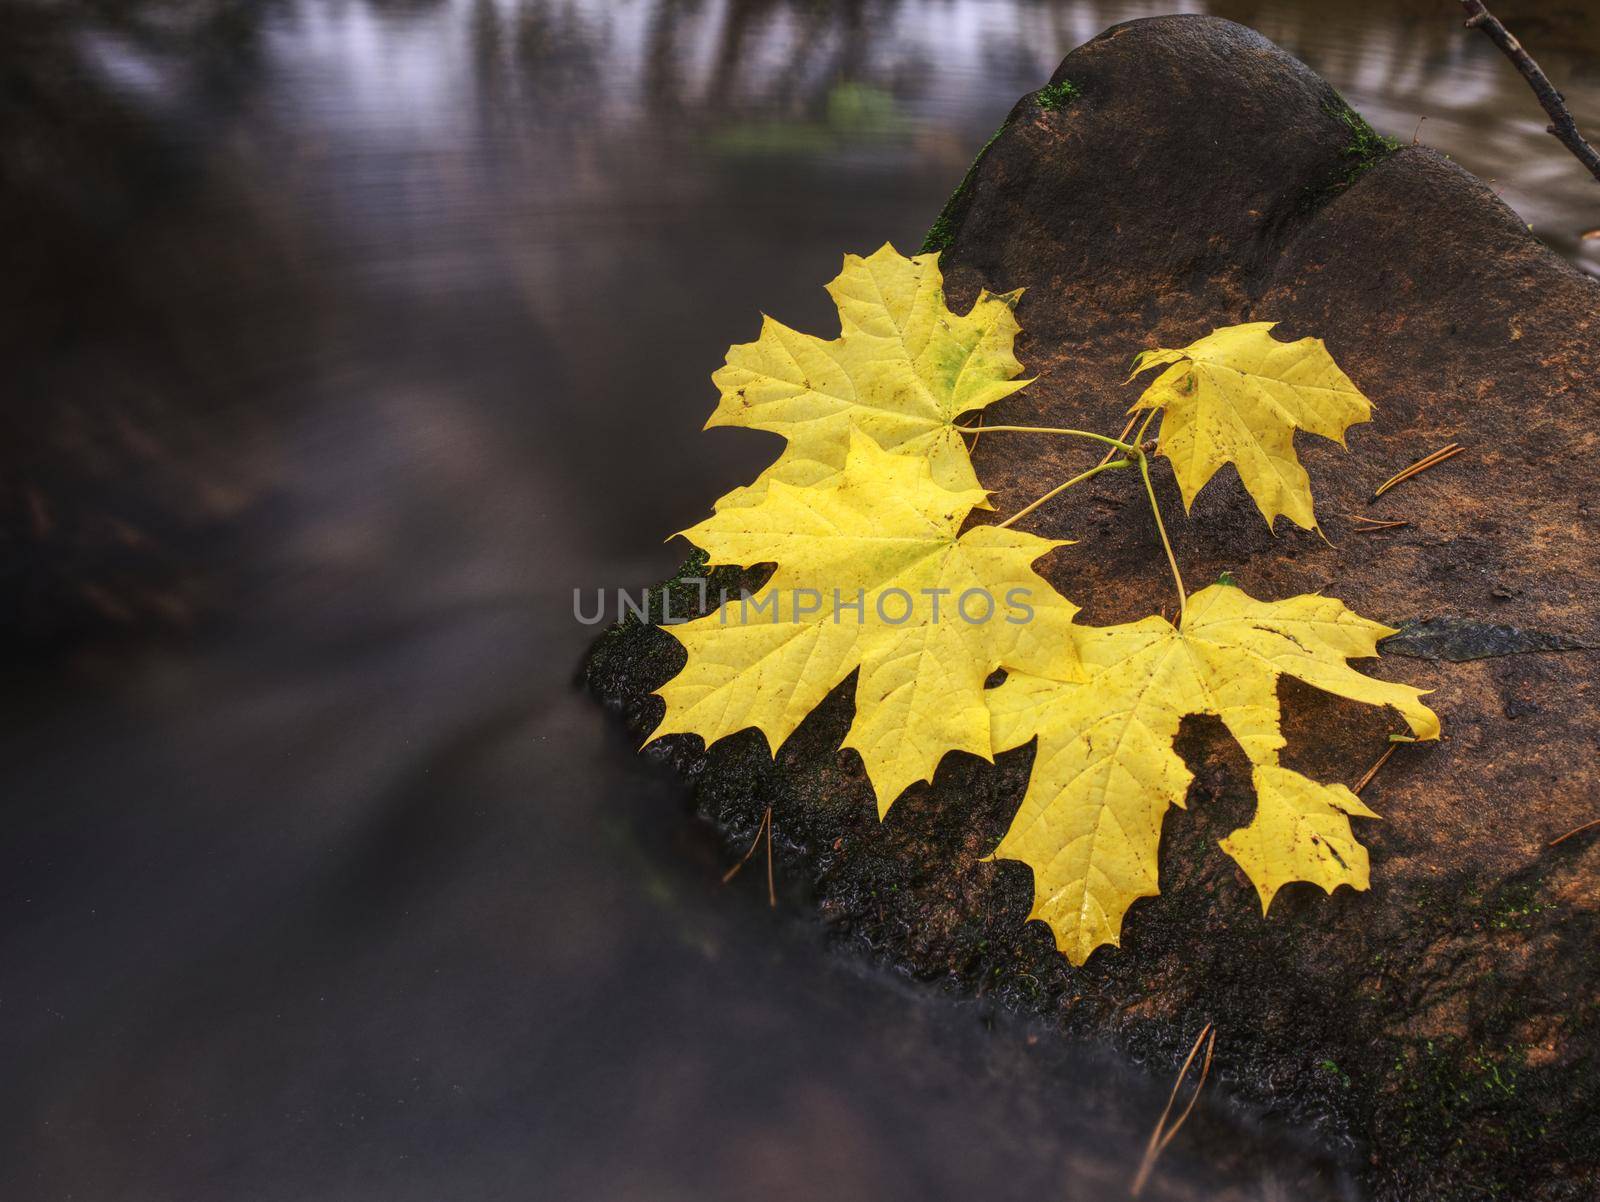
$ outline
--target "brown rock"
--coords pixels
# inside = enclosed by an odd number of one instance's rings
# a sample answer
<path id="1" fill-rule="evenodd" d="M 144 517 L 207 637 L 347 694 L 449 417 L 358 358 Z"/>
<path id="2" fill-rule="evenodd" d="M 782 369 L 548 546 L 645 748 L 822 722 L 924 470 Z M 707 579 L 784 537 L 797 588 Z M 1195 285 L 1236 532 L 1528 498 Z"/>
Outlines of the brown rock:
<path id="1" fill-rule="evenodd" d="M 1022 796 L 1031 750 L 1002 755 L 998 766 L 952 754 L 931 787 L 913 787 L 880 826 L 855 754 L 836 751 L 851 715 L 847 682 L 771 761 L 752 732 L 702 751 L 694 740 L 675 740 L 671 754 L 694 777 L 702 811 L 745 838 L 771 803 L 792 873 L 808 870 L 818 908 L 846 939 L 897 965 L 1177 1060 L 1200 1021 L 1215 1020 L 1223 1075 L 1239 1091 L 1324 1121 L 1355 1139 L 1378 1197 L 1585 1199 L 1600 1190 L 1600 829 L 1546 846 L 1600 810 L 1600 561 L 1597 550 L 1600 286 L 1550 254 L 1482 183 L 1427 149 L 1389 150 L 1318 76 L 1257 35 L 1227 21 L 1181 16 L 1120 25 L 1069 55 L 1053 80 L 1076 91 L 1064 105 L 1024 97 L 936 226 L 953 305 L 989 289 L 1024 288 L 1020 357 L 1039 381 L 986 415 L 989 423 L 1058 424 L 1116 432 L 1139 387 L 1122 383 L 1137 350 L 1184 344 L 1222 324 L 1276 319 L 1279 337 L 1319 336 L 1377 406 L 1373 423 L 1352 429 L 1349 448 L 1300 437 L 1328 542 L 1282 522 L 1273 536 L 1228 468 L 1205 490 L 1188 520 L 1164 467 L 1157 486 L 1192 587 L 1229 573 L 1260 598 L 1323 590 L 1390 624 L 1428 618 L 1367 670 L 1434 689 L 1446 740 L 1399 750 L 1363 795 L 1387 819 L 1358 830 L 1373 854 L 1369 893 L 1290 886 L 1263 920 L 1253 892 L 1215 842 L 1249 817 L 1248 773 L 1217 723 L 1190 721 L 1179 746 L 1197 776 L 1187 808 L 1167 817 L 1161 895 L 1132 908 L 1120 950 L 1102 949 L 1080 970 L 1063 962 L 1042 924 L 1025 924 L 1032 878 L 1019 863 L 984 863 Z M 1041 568 L 1096 623 L 1133 619 L 1174 601 L 1153 525 L 1134 478 L 1117 472 L 1069 494 L 1027 524 L 1042 535 L 1080 539 Z M 1285 682 L 1287 763 L 1320 779 L 1354 782 L 1384 749 L 1393 719 Z M 682 651 L 661 633 L 637 626 L 609 634 L 590 663 L 590 682 L 643 729 L 657 713 L 648 692 L 677 670 Z M 1003 515 L 1098 457 L 1067 441 L 997 434 L 982 438 L 975 462 Z M 1368 504 L 1377 483 L 1449 440 L 1467 451 Z M 1364 534 L 1352 514 L 1410 524 Z"/>

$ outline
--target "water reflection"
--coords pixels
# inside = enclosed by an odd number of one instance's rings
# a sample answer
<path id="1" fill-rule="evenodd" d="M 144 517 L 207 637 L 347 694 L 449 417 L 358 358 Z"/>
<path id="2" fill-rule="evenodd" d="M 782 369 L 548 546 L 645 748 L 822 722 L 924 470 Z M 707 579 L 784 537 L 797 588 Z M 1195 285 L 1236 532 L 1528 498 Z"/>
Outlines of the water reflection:
<path id="1" fill-rule="evenodd" d="M 648 126 L 652 137 L 685 140 L 727 123 L 758 117 L 773 139 L 772 149 L 829 150 L 827 140 L 794 138 L 793 127 L 825 120 L 839 85 L 866 87 L 904 112 L 907 147 L 927 153 L 954 121 L 959 133 L 988 129 L 1018 92 L 1034 85 L 1070 49 L 1116 21 L 1174 11 L 1208 11 L 1256 26 L 1322 71 L 1389 132 L 1409 136 L 1428 117 L 1424 138 L 1489 178 L 1507 180 L 1511 201 L 1543 235 L 1573 254 L 1594 205 L 1543 130 L 1544 120 L 1522 82 L 1484 39 L 1473 38 L 1428 0 L 1368 0 L 1327 9 L 1288 0 L 1034 2 L 881 0 L 877 3 L 797 3 L 790 0 L 546 4 L 531 0 L 470 0 L 466 2 L 345 9 L 342 16 L 368 64 L 393 64 L 450 42 L 450 32 L 466 30 L 477 49 L 478 85 L 487 93 L 511 93 L 589 124 Z M 1506 17 L 1522 30 L 1563 85 L 1579 117 L 1600 118 L 1600 43 L 1592 21 L 1573 8 L 1547 14 L 1511 10 Z M 452 104 L 435 59 L 434 102 Z M 964 162 L 964 143 L 950 165 Z"/>
<path id="2" fill-rule="evenodd" d="M 867 0 L 857 3 L 768 0 L 283 0 L 145 2 L 10 5 L 0 19 L 7 68 L 0 127 L 4 229 L 0 345 L 22 377 L 8 412 L 0 523 L 16 553 L 4 567 L 6 629 L 39 635 L 101 623 L 181 624 L 238 601 L 185 562 L 190 549 L 230 529 L 271 490 L 279 433 L 271 419 L 351 372 L 473 338 L 545 344 L 538 401 L 566 439 L 543 468 L 579 490 L 633 424 L 638 396 L 682 398 L 685 420 L 704 405 L 703 375 L 758 302 L 795 318 L 826 319 L 811 282 L 826 278 L 841 247 L 915 243 L 943 194 L 1018 94 L 1043 80 L 1066 51 L 1116 21 L 1179 8 L 1213 11 L 1257 26 L 1329 76 L 1383 130 L 1437 146 L 1488 179 L 1541 237 L 1589 271 L 1600 271 L 1595 185 L 1543 129 L 1545 118 L 1509 64 L 1428 0 L 1369 0 L 1331 7 L 1298 0 L 1079 0 Z M 1592 128 L 1600 119 L 1600 31 L 1575 8 L 1544 16 L 1507 10 Z M 572 516 L 624 557 L 654 506 L 616 497 Z M 631 462 L 639 496 L 669 497 L 669 521 L 692 521 L 700 503 L 666 455 Z M 748 441 L 699 449 L 722 478 L 759 460 Z M 660 351 L 646 357 L 611 349 L 643 329 Z"/>
<path id="3" fill-rule="evenodd" d="M 567 682 L 589 632 L 569 618 L 572 587 L 636 586 L 670 571 L 677 553 L 656 543 L 771 455 L 755 434 L 702 433 L 710 370 L 765 308 L 804 328 L 831 320 L 822 288 L 843 249 L 915 245 L 955 179 L 1019 93 L 1041 84 L 1064 52 L 1114 21 L 1173 9 L 1173 3 L 940 0 L 321 0 L 28 3 L 0 8 L 0 346 L 13 373 L 0 438 L 0 524 L 7 638 L 52 669 L 1 692 L 0 979 L 4 1196 L 341 1198 L 1103 1196 L 1128 1176 L 1165 1084 L 1104 1056 L 1058 1048 L 1021 1024 L 896 986 L 825 954 L 798 880 L 774 917 L 754 889 L 720 889 L 721 851 Z M 1437 3 L 1217 3 L 1209 9 L 1253 24 L 1313 63 L 1386 131 L 1431 142 L 1498 183 L 1539 234 L 1597 270 L 1593 185 L 1553 140 L 1518 76 Z M 1350 1196 L 1341 1162 L 1280 1123 L 1229 1108 L 1220 1090 L 1200 1110 L 1155 1197 Z M 1579 17 L 1538 24 L 1507 11 L 1592 126 L 1600 117 L 1595 26 Z"/>

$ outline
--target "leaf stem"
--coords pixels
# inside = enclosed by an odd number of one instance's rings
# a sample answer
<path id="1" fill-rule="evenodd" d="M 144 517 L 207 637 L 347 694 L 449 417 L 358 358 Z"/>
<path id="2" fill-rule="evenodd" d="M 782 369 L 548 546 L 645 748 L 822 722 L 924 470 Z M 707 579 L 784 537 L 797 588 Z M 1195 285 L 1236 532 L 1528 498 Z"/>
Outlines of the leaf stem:
<path id="1" fill-rule="evenodd" d="M 1104 462 L 1073 477 L 1060 484 L 1005 520 L 996 524 L 1000 528 L 1008 527 L 1036 510 L 1061 493 L 1078 484 L 1091 478 L 1105 470 L 1125 468 L 1131 466 L 1133 461 L 1129 459 L 1120 459 L 1108 462 Z"/>
<path id="2" fill-rule="evenodd" d="M 1153 408 L 1145 418 L 1133 443 L 1091 432 L 1071 428 L 1032 426 L 984 426 L 985 433 L 1008 433 L 1057 434 L 1089 439 L 1122 451 L 1128 459 L 1105 462 L 1063 483 L 999 525 L 1009 526 L 1061 492 L 1107 468 L 1122 467 L 1137 462 L 1179 597 L 1179 627 L 1187 615 L 1187 595 L 1176 558 L 1160 510 L 1149 472 L 1148 457 L 1142 448 L 1143 435 L 1156 414 Z M 954 426 L 961 433 L 977 433 L 974 427 Z"/>
<path id="3" fill-rule="evenodd" d="M 993 433 L 1009 432 L 1043 434 L 1056 434 L 1080 437 L 1093 440 L 1131 454 L 1136 452 L 1136 446 L 1114 438 L 1086 431 L 1068 428 L 1000 425 L 982 427 L 984 432 Z M 978 433 L 977 427 L 955 426 L 954 429 L 963 433 Z"/>
<path id="4" fill-rule="evenodd" d="M 1181 630 L 1187 611 L 1187 596 L 1177 561 L 1166 530 L 1151 479 L 1148 464 L 1148 457 L 1138 451 L 1138 462 L 1146 493 L 1149 500 L 1164 550 L 1178 591 L 1180 604 L 1178 625 Z"/>
<path id="5" fill-rule="evenodd" d="M 1148 410 L 1143 422 L 1134 438 L 1135 444 L 1142 444 L 1147 430 L 1152 421 L 1160 410 L 1153 408 Z"/>
<path id="6" fill-rule="evenodd" d="M 1138 414 L 1135 412 L 1129 416 L 1124 428 L 1117 437 L 1122 440 L 1127 440 L 1138 420 Z M 1116 448 L 1108 448 L 1101 461 L 1102 464 L 1110 461 L 1116 455 Z"/>

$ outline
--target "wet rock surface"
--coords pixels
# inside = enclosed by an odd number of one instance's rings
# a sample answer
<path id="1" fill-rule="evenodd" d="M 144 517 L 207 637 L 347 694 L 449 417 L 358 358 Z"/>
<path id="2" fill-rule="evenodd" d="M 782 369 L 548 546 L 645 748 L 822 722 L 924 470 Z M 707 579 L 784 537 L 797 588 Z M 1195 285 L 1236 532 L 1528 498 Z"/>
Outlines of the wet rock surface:
<path id="1" fill-rule="evenodd" d="M 1037 383 L 988 412 L 989 423 L 1061 424 L 1117 432 L 1138 386 L 1123 384 L 1132 355 L 1151 346 L 1181 346 L 1223 324 L 1275 319 L 1280 337 L 1318 336 L 1375 403 L 1374 421 L 1351 430 L 1348 447 L 1299 437 L 1328 542 L 1283 523 L 1273 536 L 1228 468 L 1172 526 L 1177 552 L 1193 587 L 1228 573 L 1258 598 L 1322 590 L 1393 626 L 1417 619 L 1443 644 L 1398 645 L 1362 670 L 1432 689 L 1446 739 L 1398 749 L 1362 795 L 1385 819 L 1358 826 L 1373 858 L 1370 892 L 1288 887 L 1265 920 L 1251 887 L 1215 844 L 1251 813 L 1247 766 L 1216 722 L 1186 721 L 1178 748 L 1196 775 L 1185 810 L 1169 812 L 1162 839 L 1162 895 L 1132 907 L 1122 942 L 1072 969 L 1028 915 L 1032 876 L 1022 864 L 986 861 L 1024 793 L 1031 747 L 986 762 L 955 753 L 879 822 L 859 760 L 838 749 L 852 714 L 847 680 L 772 758 L 754 731 L 703 749 L 697 739 L 667 739 L 655 750 L 692 781 L 698 809 L 739 845 L 772 807 L 783 884 L 852 946 L 913 977 L 1046 1016 L 1068 1033 L 1111 1038 L 1174 1068 L 1203 1022 L 1217 1024 L 1217 1076 L 1230 1089 L 1333 1133 L 1379 1198 L 1590 1198 L 1600 1178 L 1600 829 L 1549 844 L 1600 813 L 1600 560 L 1595 551 L 1600 286 L 1551 255 L 1483 183 L 1427 149 L 1387 147 L 1315 74 L 1257 35 L 1231 22 L 1185 16 L 1122 24 L 1069 55 L 1051 84 L 1073 84 L 1067 104 L 1024 97 L 947 208 L 939 230 L 950 303 L 960 309 L 982 288 L 1022 288 L 1020 357 Z M 1095 624 L 1131 620 L 1173 602 L 1154 527 L 1135 480 L 1112 473 L 1037 513 L 1030 530 L 1079 541 L 1039 567 Z M 1384 750 L 1398 720 L 1284 681 L 1286 764 L 1321 780 L 1355 782 Z M 652 691 L 681 667 L 682 649 L 664 632 L 636 622 L 608 632 L 587 664 L 589 685 L 642 733 L 660 716 Z M 1098 458 L 1074 442 L 995 435 L 980 439 L 975 465 L 1005 515 Z M 1467 451 L 1372 501 L 1378 483 L 1450 440 Z M 1183 510 L 1164 467 L 1156 483 L 1168 515 Z M 1355 515 L 1406 525 L 1365 532 Z M 696 591 L 675 584 L 675 611 Z"/>

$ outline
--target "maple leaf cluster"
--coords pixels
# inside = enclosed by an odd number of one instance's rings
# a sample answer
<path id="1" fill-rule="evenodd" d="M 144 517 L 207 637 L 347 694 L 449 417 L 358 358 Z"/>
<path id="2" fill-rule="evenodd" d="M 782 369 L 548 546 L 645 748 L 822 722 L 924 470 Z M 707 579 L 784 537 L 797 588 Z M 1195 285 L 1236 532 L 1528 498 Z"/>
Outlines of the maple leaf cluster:
<path id="1" fill-rule="evenodd" d="M 882 817 L 908 786 L 931 779 L 943 755 L 956 749 L 985 757 L 1038 740 L 1027 795 L 993 855 L 1028 863 L 1034 875 L 1034 910 L 1073 964 L 1118 940 L 1131 903 L 1158 892 L 1158 847 L 1166 810 L 1183 804 L 1192 776 L 1172 747 L 1183 716 L 1218 716 L 1249 759 L 1258 806 L 1252 820 L 1220 843 L 1255 885 L 1265 912 L 1279 888 L 1293 881 L 1367 889 L 1369 862 L 1349 819 L 1378 817 L 1343 785 L 1320 783 L 1282 766 L 1278 679 L 1286 674 L 1332 694 L 1397 710 L 1418 739 L 1437 738 L 1440 725 L 1415 688 L 1368 678 L 1348 666 L 1393 631 L 1320 594 L 1260 602 L 1235 586 L 1213 585 L 1188 598 L 1177 626 L 1158 616 L 1107 628 L 1076 624 L 1077 608 L 1032 568 L 1036 560 L 1065 544 L 1001 526 L 964 527 L 973 509 L 988 508 L 958 423 L 1028 384 L 1013 352 L 1018 294 L 982 294 L 965 316 L 946 308 L 936 253 L 906 259 L 887 245 L 868 257 L 850 256 L 829 288 L 840 312 L 841 336 L 825 341 L 766 318 L 757 341 L 733 347 L 714 378 L 722 398 L 708 425 L 741 425 L 783 434 L 786 450 L 753 482 L 720 499 L 711 518 L 681 533 L 719 565 L 777 565 L 762 591 L 668 630 L 688 651 L 684 670 L 660 689 L 666 712 L 654 734 L 695 733 L 708 743 L 753 726 L 775 751 L 830 691 L 855 672 L 855 715 L 843 745 L 861 756 Z M 1162 411 L 1157 450 L 1170 461 L 1186 506 L 1224 464 L 1232 464 L 1265 518 L 1315 527 L 1309 480 L 1292 447 L 1296 429 L 1340 441 L 1349 425 L 1369 419 L 1371 406 L 1316 339 L 1280 343 L 1265 322 L 1220 329 L 1183 349 L 1145 351 L 1132 373 L 1164 367 L 1132 409 Z"/>

